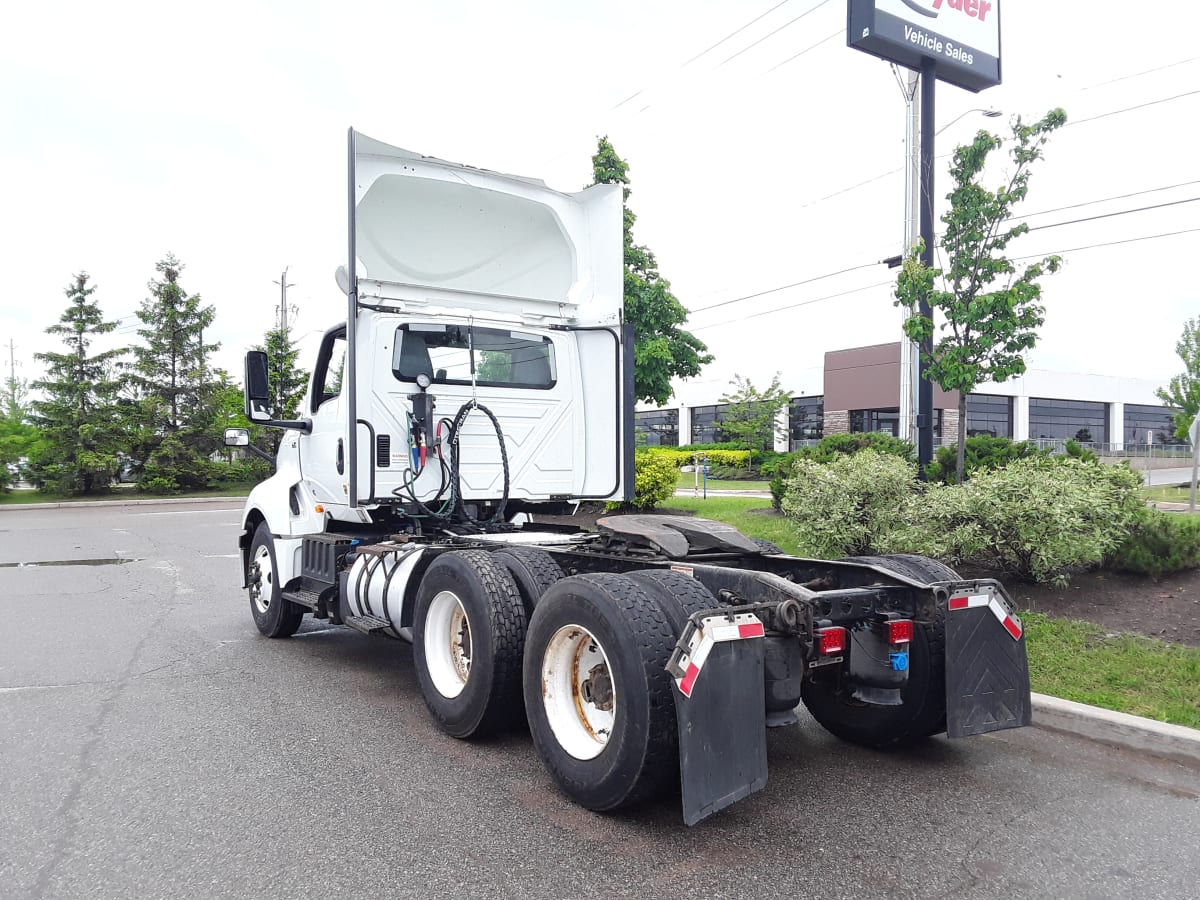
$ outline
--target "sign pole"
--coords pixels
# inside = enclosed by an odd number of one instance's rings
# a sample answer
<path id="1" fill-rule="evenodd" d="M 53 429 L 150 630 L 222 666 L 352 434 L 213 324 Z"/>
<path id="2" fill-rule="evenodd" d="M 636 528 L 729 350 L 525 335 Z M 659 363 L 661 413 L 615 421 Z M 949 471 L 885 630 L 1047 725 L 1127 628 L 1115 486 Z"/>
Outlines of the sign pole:
<path id="1" fill-rule="evenodd" d="M 934 212 L 933 208 L 935 123 L 934 108 L 936 77 L 936 61 L 927 57 L 922 60 L 920 83 L 920 112 L 921 126 L 920 149 L 920 235 L 923 245 L 921 261 L 928 268 L 934 267 Z M 918 461 L 921 472 L 933 460 L 933 386 L 928 376 L 929 358 L 933 348 L 932 335 L 920 341 L 918 373 Z M 932 311 L 926 299 L 922 299 L 919 306 L 919 315 L 932 319 Z"/>

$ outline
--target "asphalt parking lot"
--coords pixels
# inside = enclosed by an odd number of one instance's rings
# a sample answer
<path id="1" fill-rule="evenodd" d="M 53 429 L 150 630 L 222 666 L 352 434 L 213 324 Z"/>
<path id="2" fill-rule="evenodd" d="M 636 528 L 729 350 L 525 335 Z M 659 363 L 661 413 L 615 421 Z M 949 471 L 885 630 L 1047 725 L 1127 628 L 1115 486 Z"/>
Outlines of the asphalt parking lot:
<path id="1" fill-rule="evenodd" d="M 523 732 L 475 745 L 445 737 L 425 713 L 408 646 L 313 622 L 291 641 L 261 639 L 251 622 L 235 556 L 239 504 L 204 504 L 0 511 L 0 773 L 0 894 L 10 898 L 437 896 L 606 897 L 672 896 L 1182 898 L 1196 895 L 1196 860 L 1200 858 L 1200 771 L 1035 728 L 958 742 L 936 739 L 916 750 L 884 755 L 842 744 L 811 722 L 769 733 L 771 780 L 766 790 L 698 827 L 685 828 L 675 803 L 666 801 L 624 815 L 601 816 L 576 807 L 557 793 Z"/>

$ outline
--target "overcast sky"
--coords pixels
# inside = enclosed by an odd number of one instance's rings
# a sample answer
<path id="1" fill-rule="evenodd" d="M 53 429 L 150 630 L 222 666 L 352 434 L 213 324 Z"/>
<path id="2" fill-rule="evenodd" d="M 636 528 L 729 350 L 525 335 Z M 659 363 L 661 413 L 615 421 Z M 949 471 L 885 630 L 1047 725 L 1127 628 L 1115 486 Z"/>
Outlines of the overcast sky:
<path id="1" fill-rule="evenodd" d="M 904 105 L 889 65 L 845 46 L 845 0 L 691 0 L 354 2 L 10 3 L 0 64 L 0 331 L 6 375 L 11 338 L 21 377 L 37 377 L 34 351 L 60 348 L 43 330 L 59 318 L 73 272 L 90 272 L 104 313 L 130 329 L 157 260 L 172 251 L 186 264 L 183 285 L 216 306 L 217 364 L 240 374 L 241 356 L 274 322 L 280 274 L 286 265 L 304 348 L 311 354 L 317 332 L 345 315 L 333 276 L 345 253 L 345 133 L 348 125 L 388 143 L 467 164 L 544 179 L 561 190 L 586 186 L 597 135 L 607 134 L 630 165 L 636 241 L 649 246 L 717 359 L 700 380 L 719 395 L 735 371 L 762 382 L 778 369 L 793 392 L 818 390 L 824 351 L 898 339 L 900 318 L 885 285 L 895 274 L 880 265 L 731 303 L 726 302 L 900 253 L 903 233 Z M 1053 137 L 1024 208 L 1040 226 L 1200 197 L 1200 160 L 1195 141 L 1200 110 L 1200 5 L 1180 0 L 1150 4 L 1002 0 L 1003 84 L 977 95 L 943 84 L 937 90 L 938 155 L 985 126 L 1004 132 L 1010 114 L 1034 118 L 1061 104 L 1073 123 Z M 1185 319 L 1200 314 L 1195 262 L 1200 246 L 1200 203 L 1176 205 L 1039 230 L 1011 246 L 1014 257 L 1067 250 L 1065 270 L 1045 281 L 1046 324 L 1030 362 L 1034 367 L 1165 380 L 1181 368 L 1173 350 Z M 1192 233 L 1088 249 L 1072 249 L 1191 229 Z M 1006 118 L 988 119 L 966 110 L 1001 109 Z M 937 194 L 949 185 L 942 160 Z"/>

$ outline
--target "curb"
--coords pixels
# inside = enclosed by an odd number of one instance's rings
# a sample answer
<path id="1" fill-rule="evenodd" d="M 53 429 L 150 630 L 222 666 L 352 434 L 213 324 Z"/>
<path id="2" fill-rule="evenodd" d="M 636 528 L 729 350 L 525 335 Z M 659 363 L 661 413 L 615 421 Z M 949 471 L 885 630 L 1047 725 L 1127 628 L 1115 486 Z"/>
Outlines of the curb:
<path id="1" fill-rule="evenodd" d="M 1037 693 L 1032 693 L 1033 726 L 1053 731 L 1064 732 L 1098 742 L 1193 765 L 1200 765 L 1200 730 L 1153 720 L 1125 713 L 1112 711 Z"/>
<path id="2" fill-rule="evenodd" d="M 70 508 L 97 508 L 151 505 L 199 504 L 210 503 L 245 502 L 246 496 L 224 496 L 220 497 L 129 499 L 55 502 L 24 504 L 0 505 L 0 513 L 7 511 Z"/>

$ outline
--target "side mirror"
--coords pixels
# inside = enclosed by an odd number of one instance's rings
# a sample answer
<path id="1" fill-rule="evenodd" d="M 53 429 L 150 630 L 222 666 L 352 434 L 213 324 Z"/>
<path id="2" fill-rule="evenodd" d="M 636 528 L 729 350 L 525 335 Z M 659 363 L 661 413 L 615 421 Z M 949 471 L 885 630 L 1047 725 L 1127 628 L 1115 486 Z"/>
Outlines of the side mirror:
<path id="1" fill-rule="evenodd" d="M 268 422 L 272 420 L 268 368 L 268 357 L 264 351 L 248 351 L 245 358 L 245 412 L 248 419 L 253 422 Z"/>
<path id="2" fill-rule="evenodd" d="M 244 447 L 249 445 L 249 433 L 247 429 L 241 428 L 226 428 L 224 434 L 224 445 L 234 447 Z"/>

